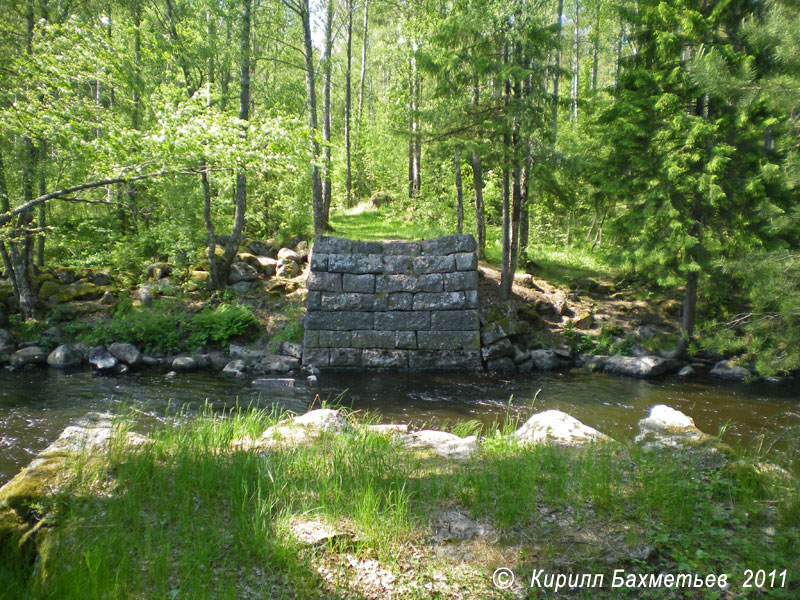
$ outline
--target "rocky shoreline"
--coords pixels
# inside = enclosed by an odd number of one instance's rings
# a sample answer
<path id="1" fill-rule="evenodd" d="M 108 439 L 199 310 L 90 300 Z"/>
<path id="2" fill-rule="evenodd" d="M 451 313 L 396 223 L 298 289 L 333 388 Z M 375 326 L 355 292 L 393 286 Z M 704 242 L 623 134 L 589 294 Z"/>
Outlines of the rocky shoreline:
<path id="1" fill-rule="evenodd" d="M 50 352 L 36 344 L 18 343 L 9 331 L 0 328 L 0 364 L 6 362 L 5 369 L 13 372 L 22 368 L 47 367 L 60 370 L 90 367 L 97 373 L 118 375 L 141 369 L 158 369 L 171 376 L 177 373 L 204 370 L 235 378 L 272 376 L 317 377 L 321 371 L 314 364 L 303 364 L 303 344 L 298 342 L 277 342 L 274 352 L 232 344 L 225 350 L 200 348 L 192 352 L 170 355 L 159 353 L 146 354 L 132 344 L 119 342 L 91 347 L 81 343 L 60 343 Z M 483 346 L 483 354 L 491 361 L 502 360 L 485 369 L 490 372 L 518 371 L 522 373 L 579 370 L 623 377 L 647 379 L 669 376 L 688 378 L 704 373 L 719 379 L 733 381 L 750 381 L 755 377 L 752 371 L 729 360 L 688 362 L 654 355 L 630 356 L 616 356 L 585 354 L 574 354 L 567 348 L 526 350 L 508 340 L 507 336 L 500 338 L 491 333 L 484 336 L 484 329 L 481 337 L 491 341 Z M 57 328 L 44 334 L 59 343 Z M 400 369 L 400 371 L 415 372 L 432 370 L 427 369 Z M 772 383 L 781 382 L 781 378 L 769 378 Z M 345 370 L 357 371 L 365 369 L 353 367 Z M 495 356 L 500 351 L 509 353 L 504 356 Z M 394 371 L 399 369 L 378 369 Z"/>
<path id="2" fill-rule="evenodd" d="M 287 377 L 314 379 L 329 366 L 338 370 L 461 371 L 515 372 L 526 373 L 578 369 L 617 376 L 647 379 L 673 375 L 686 379 L 703 374 L 725 380 L 750 382 L 758 379 L 753 369 L 721 357 L 695 357 L 685 362 L 637 343 L 632 346 L 632 356 L 581 353 L 574 344 L 541 337 L 542 324 L 559 322 L 586 332 L 597 325 L 591 313 L 577 314 L 578 306 L 570 307 L 567 296 L 549 295 L 516 307 L 513 302 L 499 302 L 484 269 L 440 274 L 346 275 L 361 293 L 347 292 L 344 286 L 320 293 L 313 276 L 341 276 L 337 273 L 312 271 L 331 257 L 341 259 L 340 271 L 365 266 L 353 261 L 358 257 L 374 259 L 377 271 L 392 273 L 410 269 L 398 252 L 423 255 L 407 258 L 406 262 L 467 256 L 463 267 L 475 270 L 474 241 L 470 235 L 440 238 L 423 243 L 377 242 L 354 242 L 339 238 L 320 237 L 313 246 L 322 248 L 315 255 L 307 242 L 295 240 L 289 248 L 246 239 L 230 271 L 229 288 L 247 303 L 276 286 L 289 286 L 305 293 L 308 312 L 305 343 L 284 341 L 267 346 L 262 337 L 255 348 L 235 344 L 171 354 L 151 352 L 122 341 L 93 347 L 67 339 L 59 326 L 48 328 L 35 342 L 18 339 L 4 327 L 7 317 L 0 312 L 0 365 L 11 371 L 39 366 L 61 369 L 91 368 L 98 373 L 120 374 L 139 369 L 158 369 L 170 376 L 182 372 L 205 370 L 236 378 Z M 385 302 L 376 282 L 362 290 L 365 278 L 400 278 L 403 290 L 420 291 L 420 296 L 435 296 L 431 284 L 465 274 L 475 275 L 469 286 L 475 298 L 474 308 L 445 314 L 472 318 L 465 331 L 381 331 L 351 332 L 371 334 L 367 346 L 359 337 L 358 348 L 332 349 L 347 360 L 321 360 L 320 356 L 328 351 L 322 333 L 350 337 L 350 332 L 315 331 L 323 325 L 308 322 L 312 317 L 330 329 L 343 301 L 362 296 Z M 146 310 L 165 285 L 169 287 L 178 275 L 170 262 L 155 262 L 145 269 L 148 282 L 126 292 L 113 288 L 114 278 L 105 270 L 54 268 L 40 274 L 37 279 L 39 301 L 51 309 L 64 304 L 77 310 L 83 300 L 104 311 L 124 297 Z M 362 351 L 381 356 L 403 353 L 425 354 L 426 360 L 408 361 L 398 368 L 394 361 L 358 359 Z M 185 273 L 189 288 L 205 280 L 208 274 L 201 262 Z M 416 339 L 423 334 L 430 350 L 407 350 L 408 344 L 400 345 L 401 333 Z M 330 312 L 316 312 L 312 304 L 322 294 L 336 301 Z M 445 342 L 453 336 L 470 340 L 470 350 L 448 350 Z M 650 326 L 638 326 L 630 339 L 641 342 L 655 335 Z M 459 352 L 471 360 L 452 359 Z M 411 297 L 412 293 L 398 292 L 390 295 Z M 374 254 L 351 254 L 362 249 Z M 788 378 L 770 378 L 770 382 L 780 382 Z M 363 351 L 359 348 L 396 348 Z M 426 256 L 426 249 L 439 254 Z M 403 315 L 416 315 L 407 308 Z"/>

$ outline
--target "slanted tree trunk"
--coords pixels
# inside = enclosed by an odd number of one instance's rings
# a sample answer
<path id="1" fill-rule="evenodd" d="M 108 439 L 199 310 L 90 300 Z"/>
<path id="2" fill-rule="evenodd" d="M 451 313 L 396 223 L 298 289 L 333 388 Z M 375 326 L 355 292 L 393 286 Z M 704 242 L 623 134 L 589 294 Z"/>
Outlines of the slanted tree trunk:
<path id="1" fill-rule="evenodd" d="M 9 232 L 5 243 L 0 237 L 0 252 L 2 256 L 5 269 L 10 277 L 15 295 L 20 307 L 20 312 L 23 320 L 35 319 L 37 315 L 36 298 L 33 292 L 29 267 L 25 253 L 27 244 L 30 240 L 30 235 L 19 231 L 24 222 L 22 219 L 18 219 L 16 227 L 8 223 Z M 0 214 L 10 213 L 10 204 L 5 177 L 4 165 L 0 154 Z M 22 215 L 31 213 L 29 211 L 25 211 Z"/>
<path id="2" fill-rule="evenodd" d="M 315 72 L 313 58 L 313 48 L 310 21 L 310 11 L 309 0 L 284 0 L 286 4 L 300 16 L 303 30 L 304 48 L 305 77 L 308 109 L 308 119 L 310 138 L 311 160 L 312 200 L 314 227 L 315 235 L 324 232 L 327 227 L 327 220 L 322 195 L 322 186 L 319 167 L 320 149 L 317 139 L 318 122 L 317 115 L 317 105 L 315 83 Z"/>
<path id="3" fill-rule="evenodd" d="M 357 130 L 357 144 L 358 142 L 358 134 L 360 131 L 360 125 L 363 111 L 365 87 L 368 35 L 368 26 L 369 0 L 364 0 L 364 7 L 362 33 L 363 37 L 362 42 L 360 72 L 359 95 L 356 124 Z"/>
<path id="4" fill-rule="evenodd" d="M 322 192 L 322 199 L 326 221 L 329 214 L 332 199 L 331 152 L 330 144 L 331 140 L 331 79 L 332 59 L 331 55 L 333 42 L 334 0 L 328 0 L 326 15 L 324 48 L 322 61 L 323 79 L 322 135 L 323 139 L 322 156 L 323 183 Z"/>
<path id="5" fill-rule="evenodd" d="M 502 180 L 502 263 L 500 289 L 500 296 L 502 300 L 509 300 L 511 294 L 513 275 L 511 268 L 512 251 L 511 249 L 512 237 L 511 233 L 512 225 L 510 190 L 510 167 L 512 152 L 512 139 L 507 125 L 503 134 L 503 146 L 505 154 L 503 161 Z M 511 81 L 507 78 L 504 83 L 504 103 L 506 108 L 505 113 L 509 114 L 511 90 Z M 504 48 L 504 64 L 508 64 L 508 44 Z"/>
<path id="6" fill-rule="evenodd" d="M 464 216 L 463 205 L 463 197 L 462 176 L 460 158 L 458 149 L 454 149 L 454 162 L 455 182 L 456 192 L 457 214 L 457 221 L 456 230 L 458 234 L 461 234 L 463 230 L 463 220 Z"/>
<path id="7" fill-rule="evenodd" d="M 353 0 L 347 0 L 347 29 L 346 52 L 345 92 L 344 131 L 346 166 L 345 173 L 346 205 L 349 207 L 353 205 L 352 190 L 351 157 L 351 123 L 352 105 L 351 82 L 352 60 L 352 35 L 353 13 L 354 7 Z"/>
<path id="8" fill-rule="evenodd" d="M 239 171 L 236 177 L 236 189 L 233 228 L 223 254 L 216 263 L 216 284 L 222 288 L 226 287 L 231 265 L 237 252 L 245 219 L 247 192 L 247 180 L 245 172 Z M 240 47 L 241 60 L 239 119 L 245 121 L 249 120 L 250 95 L 250 18 L 251 0 L 242 0 L 242 23 Z M 204 197 L 207 191 L 204 186 Z M 243 132 L 239 135 L 243 136 L 247 134 Z"/>
<path id="9" fill-rule="evenodd" d="M 680 322 L 681 336 L 677 349 L 677 354 L 684 354 L 693 338 L 696 319 L 696 312 L 698 281 L 698 275 L 697 271 L 688 271 L 686 278 L 686 285 Z M 691 213 L 693 224 L 690 230 L 690 235 L 697 240 L 696 244 L 696 248 L 700 248 L 703 242 L 702 227 L 700 219 L 700 206 L 696 199 L 692 204 Z"/>
<path id="10" fill-rule="evenodd" d="M 561 49 L 562 37 L 563 5 L 563 0 L 558 0 L 557 17 L 557 37 L 556 41 L 557 45 L 555 57 L 555 66 L 553 80 L 553 98 L 551 123 L 553 139 L 555 140 L 557 132 L 558 106 L 559 100 L 559 87 L 562 51 Z"/>
<path id="11" fill-rule="evenodd" d="M 483 198 L 483 174 L 481 157 L 476 148 L 474 146 L 471 155 L 471 163 L 473 174 L 473 181 L 474 203 L 476 218 L 477 257 L 483 260 L 485 253 L 485 242 L 486 242 L 484 209 Z M 473 108 L 477 113 L 479 100 L 479 87 L 476 80 L 473 86 L 472 103 Z"/>
<path id="12" fill-rule="evenodd" d="M 580 34 L 579 27 L 579 5 L 578 0 L 576 0 L 574 7 L 573 47 L 571 92 L 570 96 L 571 106 L 570 121 L 577 121 L 578 113 L 578 86 L 579 50 L 579 39 Z"/>
<path id="13" fill-rule="evenodd" d="M 593 93 L 597 91 L 598 70 L 599 62 L 600 29 L 600 2 L 598 1 L 595 5 L 595 19 L 593 35 L 593 48 L 592 71 L 592 77 L 591 88 Z"/>

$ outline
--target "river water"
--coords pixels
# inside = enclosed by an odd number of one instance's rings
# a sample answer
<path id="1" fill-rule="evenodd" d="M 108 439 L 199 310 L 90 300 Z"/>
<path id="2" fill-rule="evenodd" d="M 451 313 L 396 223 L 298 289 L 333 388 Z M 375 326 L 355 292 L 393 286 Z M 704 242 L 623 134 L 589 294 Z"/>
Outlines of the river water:
<path id="1" fill-rule="evenodd" d="M 724 428 L 723 439 L 732 444 L 774 444 L 780 448 L 790 448 L 800 440 L 800 390 L 797 383 L 747 385 L 707 379 L 641 381 L 580 372 L 524 375 L 347 373 L 322 375 L 316 387 L 300 382 L 294 387 L 263 387 L 206 373 L 183 374 L 169 379 L 157 372 L 143 372 L 119 376 L 98 376 L 88 371 L 64 372 L 41 369 L 12 373 L 0 372 L 0 484 L 4 483 L 53 440 L 70 423 L 90 410 L 137 411 L 151 422 L 183 408 L 193 412 L 209 402 L 217 409 L 251 405 L 265 407 L 273 405 L 300 413 L 322 400 L 364 411 L 378 412 L 383 422 L 405 422 L 417 426 L 438 426 L 475 419 L 489 426 L 508 417 L 525 419 L 533 412 L 556 408 L 619 440 L 635 436 L 637 423 L 653 404 L 665 403 L 691 416 L 701 430 L 714 434 Z"/>

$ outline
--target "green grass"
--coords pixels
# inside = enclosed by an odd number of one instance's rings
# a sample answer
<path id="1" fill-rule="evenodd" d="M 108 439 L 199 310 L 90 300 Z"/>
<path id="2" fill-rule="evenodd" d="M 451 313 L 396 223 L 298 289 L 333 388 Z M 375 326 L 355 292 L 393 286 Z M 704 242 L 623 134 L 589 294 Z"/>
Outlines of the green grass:
<path id="1" fill-rule="evenodd" d="M 745 463 L 740 469 L 710 468 L 699 456 L 641 452 L 636 446 L 614 444 L 574 451 L 548 446 L 522 448 L 502 433 L 491 434 L 475 457 L 461 463 L 403 450 L 398 442 L 357 427 L 350 433 L 324 435 L 310 443 L 261 453 L 230 450 L 233 439 L 256 437 L 281 415 L 248 409 L 221 415 L 208 410 L 196 419 L 174 418 L 152 434 L 155 443 L 137 448 L 127 447 L 121 434 L 112 444 L 108 458 L 98 464 L 75 461 L 72 487 L 48 501 L 57 543 L 32 575 L 23 568 L 3 567 L 17 598 L 367 598 L 378 593 L 358 586 L 356 564 L 376 564 L 395 575 L 393 598 L 434 598 L 430 585 L 446 586 L 440 597 L 512 598 L 491 587 L 491 573 L 500 565 L 510 566 L 524 582 L 539 567 L 554 572 L 601 572 L 609 575 L 615 567 L 643 573 L 686 572 L 735 574 L 733 591 L 739 591 L 744 568 L 790 569 L 791 590 L 771 590 L 771 597 L 796 597 L 797 524 L 800 502 L 797 480 L 780 483 L 759 474 Z M 468 544 L 454 554 L 433 543 L 433 519 L 444 509 L 453 507 L 495 528 L 498 535 Z M 302 546 L 289 531 L 290 522 L 299 517 L 319 519 L 344 529 L 350 534 L 315 547 Z M 669 598 L 669 592 L 600 589 L 585 597 Z M 632 548 L 651 547 L 650 558 L 630 559 Z"/>
<path id="2" fill-rule="evenodd" d="M 405 214 L 388 205 L 376 210 L 367 204 L 361 204 L 346 212 L 333 215 L 331 219 L 332 235 L 361 240 L 400 239 L 416 240 L 433 238 L 455 233 L 435 225 L 422 225 L 412 220 L 406 220 Z M 526 257 L 537 264 L 536 276 L 550 281 L 556 286 L 567 286 L 582 279 L 591 278 L 612 281 L 618 276 L 617 272 L 598 255 L 580 247 L 571 247 L 566 253 L 562 247 L 558 248 L 531 243 Z M 486 259 L 491 263 L 499 264 L 501 260 L 501 247 L 500 228 L 496 226 L 488 226 L 487 233 Z M 522 263 L 518 272 L 525 272 Z"/>
<path id="3" fill-rule="evenodd" d="M 424 226 L 404 219 L 403 213 L 399 213 L 387 205 L 377 210 L 365 203 L 342 213 L 334 214 L 330 220 L 332 229 L 331 234 L 342 237 L 359 240 L 404 239 L 413 240 L 435 238 L 453 233 L 436 226 Z"/>

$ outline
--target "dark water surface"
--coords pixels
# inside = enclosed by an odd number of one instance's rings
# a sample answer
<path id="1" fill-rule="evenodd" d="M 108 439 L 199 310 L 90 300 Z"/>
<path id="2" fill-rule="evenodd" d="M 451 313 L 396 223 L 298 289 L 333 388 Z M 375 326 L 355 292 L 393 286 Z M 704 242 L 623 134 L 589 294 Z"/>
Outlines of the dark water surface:
<path id="1" fill-rule="evenodd" d="M 796 383 L 743 385 L 703 379 L 688 382 L 668 379 L 651 382 L 580 373 L 516 375 L 454 374 L 323 374 L 315 387 L 300 383 L 294 388 L 257 387 L 246 381 L 235 381 L 204 373 L 186 374 L 167 379 L 162 373 L 149 372 L 109 377 L 82 371 L 69 373 L 40 369 L 14 373 L 0 372 L 0 484 L 8 480 L 36 454 L 54 440 L 67 425 L 90 410 L 124 411 L 132 408 L 158 419 L 183 407 L 195 411 L 208 401 L 218 409 L 250 405 L 267 407 L 273 404 L 301 413 L 309 408 L 316 398 L 329 401 L 339 397 L 340 403 L 358 410 L 378 412 L 383 420 L 433 426 L 474 419 L 489 425 L 509 416 L 527 418 L 538 390 L 534 411 L 556 408 L 613 437 L 623 439 L 635 435 L 636 424 L 653 404 L 664 403 L 691 416 L 701 430 L 715 434 L 725 427 L 724 439 L 730 443 L 760 443 L 762 435 L 768 444 L 776 440 L 783 447 L 800 437 L 800 387 Z"/>

